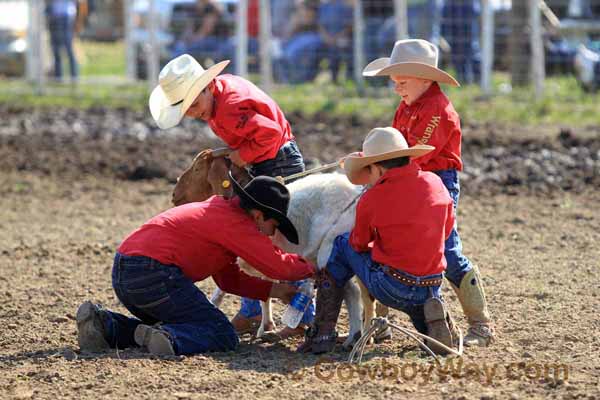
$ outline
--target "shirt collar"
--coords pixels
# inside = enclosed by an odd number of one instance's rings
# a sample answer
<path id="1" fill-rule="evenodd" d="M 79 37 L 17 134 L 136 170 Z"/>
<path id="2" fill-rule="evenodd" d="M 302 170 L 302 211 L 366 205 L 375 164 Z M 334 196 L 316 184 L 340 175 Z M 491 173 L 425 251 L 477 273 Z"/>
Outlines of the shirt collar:
<path id="1" fill-rule="evenodd" d="M 211 117 L 211 119 L 213 119 L 219 106 L 220 105 L 218 100 L 221 98 L 220 94 L 222 94 L 224 90 L 224 86 L 221 77 L 216 77 L 214 81 L 215 84 L 212 92 L 213 96 L 213 107 Z"/>
<path id="2" fill-rule="evenodd" d="M 383 183 L 387 180 L 394 180 L 405 177 L 410 176 L 416 176 L 421 169 L 416 162 L 411 161 L 408 165 L 400 168 L 393 168 L 386 171 L 384 175 L 377 180 L 374 186 Z"/>
<path id="3" fill-rule="evenodd" d="M 409 107 L 415 106 L 427 101 L 427 99 L 433 96 L 438 95 L 441 91 L 441 89 L 438 83 L 434 81 L 426 91 L 417 99 L 412 103 Z"/>

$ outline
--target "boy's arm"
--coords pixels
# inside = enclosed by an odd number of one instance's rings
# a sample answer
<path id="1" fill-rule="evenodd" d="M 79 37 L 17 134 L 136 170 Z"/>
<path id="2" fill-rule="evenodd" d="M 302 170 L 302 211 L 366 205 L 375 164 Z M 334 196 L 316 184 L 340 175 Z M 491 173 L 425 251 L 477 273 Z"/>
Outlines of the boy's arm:
<path id="1" fill-rule="evenodd" d="M 245 106 L 239 106 L 234 111 L 229 113 L 224 123 L 226 129 L 236 135 L 244 139 L 241 145 L 238 149 L 239 155 L 243 161 L 249 164 L 261 156 L 269 152 L 275 144 L 280 142 L 280 139 L 284 134 L 280 125 L 275 121 L 268 118 Z"/>
<path id="2" fill-rule="evenodd" d="M 273 283 L 259 278 L 250 276 L 241 271 L 236 262 L 222 269 L 217 273 L 212 275 L 212 278 L 219 288 L 228 293 L 230 293 L 245 297 L 266 301 L 271 291 Z"/>
<path id="3" fill-rule="evenodd" d="M 425 107 L 423 115 L 419 116 L 418 122 L 413 127 L 409 135 L 416 138 L 416 144 L 424 144 L 434 146 L 434 150 L 418 159 L 419 165 L 425 165 L 431 160 L 437 157 L 446 146 L 452 136 L 457 134 L 460 135 L 460 123 L 457 115 L 452 115 L 444 108 L 440 106 L 434 106 L 430 108 Z"/>
<path id="4" fill-rule="evenodd" d="M 366 193 L 359 201 L 357 206 L 355 222 L 354 228 L 352 230 L 350 236 L 350 243 L 353 249 L 360 252 L 370 251 L 369 245 L 375 238 L 375 232 L 371 225 L 371 221 L 372 217 L 369 204 L 368 203 L 368 198 L 366 198 Z"/>
<path id="5" fill-rule="evenodd" d="M 269 278 L 278 280 L 293 281 L 301 280 L 312 276 L 315 272 L 315 267 L 297 254 L 287 253 L 275 246 L 268 237 L 251 224 L 240 224 L 233 228 L 236 231 L 224 236 L 224 240 L 221 244 L 230 251 L 246 261 L 251 266 Z"/>

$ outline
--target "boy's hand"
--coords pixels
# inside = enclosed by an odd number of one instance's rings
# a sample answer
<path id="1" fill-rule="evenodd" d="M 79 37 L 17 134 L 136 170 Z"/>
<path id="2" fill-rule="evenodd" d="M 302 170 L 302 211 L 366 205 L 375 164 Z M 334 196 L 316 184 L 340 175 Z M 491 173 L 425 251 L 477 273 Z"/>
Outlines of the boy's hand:
<path id="1" fill-rule="evenodd" d="M 236 151 L 231 152 L 228 157 L 236 166 L 240 167 L 244 167 L 247 163 L 241 158 L 238 150 L 234 150 Z"/>
<path id="2" fill-rule="evenodd" d="M 273 283 L 270 294 L 270 297 L 278 298 L 282 300 L 285 304 L 289 304 L 299 288 L 289 284 L 279 283 Z"/>

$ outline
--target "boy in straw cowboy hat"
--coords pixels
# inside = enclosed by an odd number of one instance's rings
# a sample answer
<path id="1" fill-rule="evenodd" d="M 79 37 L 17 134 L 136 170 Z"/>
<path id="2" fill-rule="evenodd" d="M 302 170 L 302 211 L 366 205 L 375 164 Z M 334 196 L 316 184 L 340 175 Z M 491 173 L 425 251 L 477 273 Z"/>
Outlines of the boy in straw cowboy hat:
<path id="1" fill-rule="evenodd" d="M 229 74 L 219 75 L 229 63 L 229 60 L 222 61 L 205 70 L 192 56 L 185 54 L 171 60 L 161 71 L 159 77 L 159 84 L 153 91 L 149 100 L 151 114 L 161 129 L 167 129 L 176 125 L 185 117 L 206 121 L 215 134 L 220 138 L 233 150 L 229 155 L 230 160 L 239 167 L 249 167 L 251 175 L 285 176 L 304 171 L 305 165 L 301 154 L 297 146 L 289 124 L 279 106 L 265 93 L 249 81 L 241 77 Z M 239 333 L 255 332 L 259 326 L 261 310 L 260 302 L 243 297 L 240 312 L 233 318 L 232 322 Z M 311 305 L 305 314 L 300 328 L 293 330 L 286 328 L 279 334 L 283 337 L 304 333 L 302 326 L 311 322 L 314 316 L 314 309 Z"/>
<path id="2" fill-rule="evenodd" d="M 370 294 L 383 304 L 402 311 L 409 315 L 415 328 L 450 347 L 456 344 L 457 336 L 451 319 L 442 301 L 440 287 L 446 264 L 444 256 L 444 242 L 450 233 L 454 222 L 453 203 L 442 183 L 433 173 L 422 171 L 417 162 L 410 158 L 423 157 L 435 150 L 433 146 L 419 144 L 409 147 L 403 136 L 393 127 L 373 129 L 363 142 L 363 151 L 346 156 L 344 168 L 348 178 L 354 184 L 371 186 L 359 200 L 356 210 L 355 224 L 352 231 L 336 238 L 326 267 L 319 273 L 315 321 L 298 351 L 317 353 L 331 351 L 337 342 L 335 327 L 343 298 L 343 287 L 355 274 L 368 289 Z M 443 352 L 437 346 L 430 345 L 434 351 Z"/>
<path id="3" fill-rule="evenodd" d="M 409 145 L 426 144 L 434 146 L 435 150 L 416 160 L 423 170 L 433 172 L 441 178 L 452 198 L 456 215 L 460 190 L 458 171 L 462 170 L 460 119 L 448 97 L 440 90 L 439 82 L 455 86 L 460 85 L 452 76 L 438 68 L 438 48 L 428 41 L 418 39 L 398 40 L 394 46 L 391 57 L 374 60 L 366 66 L 363 72 L 363 76 L 389 76 L 395 84 L 395 92 L 403 98 L 394 116 L 393 125 L 404 137 Z M 462 246 L 456 225 L 446 241 L 444 254 L 447 261 L 446 276 L 456 292 L 469 323 L 469 330 L 465 340 L 466 345 L 487 346 L 493 339 L 493 328 L 478 267 L 462 254 Z"/>
<path id="4" fill-rule="evenodd" d="M 154 217 L 128 236 L 120 245 L 115 256 L 112 275 L 113 287 L 118 298 L 134 317 L 126 316 L 100 307 L 89 301 L 84 302 L 77 311 L 78 340 L 82 350 L 95 352 L 112 348 L 143 347 L 156 355 L 193 354 L 214 351 L 226 351 L 236 349 L 239 340 L 232 325 L 221 311 L 214 306 L 194 283 L 211 277 L 223 291 L 263 300 L 269 297 L 277 297 L 289 302 L 298 289 L 292 285 L 272 282 L 247 275 L 237 266 L 237 257 L 242 257 L 253 265 L 256 269 L 272 279 L 291 280 L 306 279 L 314 274 L 314 266 L 295 254 L 288 254 L 275 247 L 269 237 L 278 229 L 291 243 L 298 243 L 298 232 L 286 215 L 291 195 L 286 187 L 274 178 L 259 175 L 243 188 L 230 176 L 237 197 L 227 199 L 221 196 L 214 196 L 203 202 L 190 203 L 170 209 Z"/>

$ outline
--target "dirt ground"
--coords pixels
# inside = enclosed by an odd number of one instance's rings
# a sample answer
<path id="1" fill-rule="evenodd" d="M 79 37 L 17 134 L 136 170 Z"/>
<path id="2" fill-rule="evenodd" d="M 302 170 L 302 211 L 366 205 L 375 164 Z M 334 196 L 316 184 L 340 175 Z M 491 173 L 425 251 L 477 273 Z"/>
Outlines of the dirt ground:
<path id="1" fill-rule="evenodd" d="M 76 165 L 73 160 L 90 160 L 94 154 L 112 160 L 106 168 L 128 154 L 114 156 L 118 146 L 99 147 L 83 137 L 62 146 L 46 144 L 43 135 L 30 140 L 27 149 L 17 147 L 18 135 L 4 132 L 0 137 L 0 317 L 0 399 L 64 399 L 99 398 L 206 399 L 221 398 L 294 399 L 403 398 L 426 399 L 524 399 L 533 398 L 600 399 L 600 282 L 600 192 L 592 179 L 572 190 L 521 190 L 502 192 L 470 192 L 468 184 L 463 187 L 459 219 L 465 253 L 481 267 L 498 340 L 487 349 L 468 349 L 462 360 L 446 358 L 439 367 L 412 342 L 397 335 L 392 341 L 368 347 L 360 369 L 343 363 L 348 354 L 339 349 L 327 358 L 294 354 L 298 341 L 290 340 L 275 345 L 258 343 L 245 338 L 238 351 L 189 357 L 157 358 L 133 349 L 96 355 L 79 353 L 74 316 L 79 303 L 89 299 L 125 312 L 117 302 L 111 288 L 110 273 L 114 251 L 124 237 L 151 216 L 169 207 L 172 179 L 165 175 L 154 179 L 125 179 L 121 176 Z M 467 328 L 456 298 L 446 286 L 445 294 L 462 328 Z M 228 295 L 222 308 L 231 317 L 236 313 L 240 300 Z M 212 280 L 198 284 L 208 294 L 215 288 Z M 409 320 L 395 311 L 394 322 L 407 325 Z M 281 316 L 282 304 L 275 304 L 275 317 Z M 344 314 L 340 324 L 341 331 L 348 329 Z M 64 150 L 71 145 L 86 155 Z M 23 159 L 36 159 L 35 163 L 23 164 Z M 310 141 L 298 134 L 300 143 Z"/>

